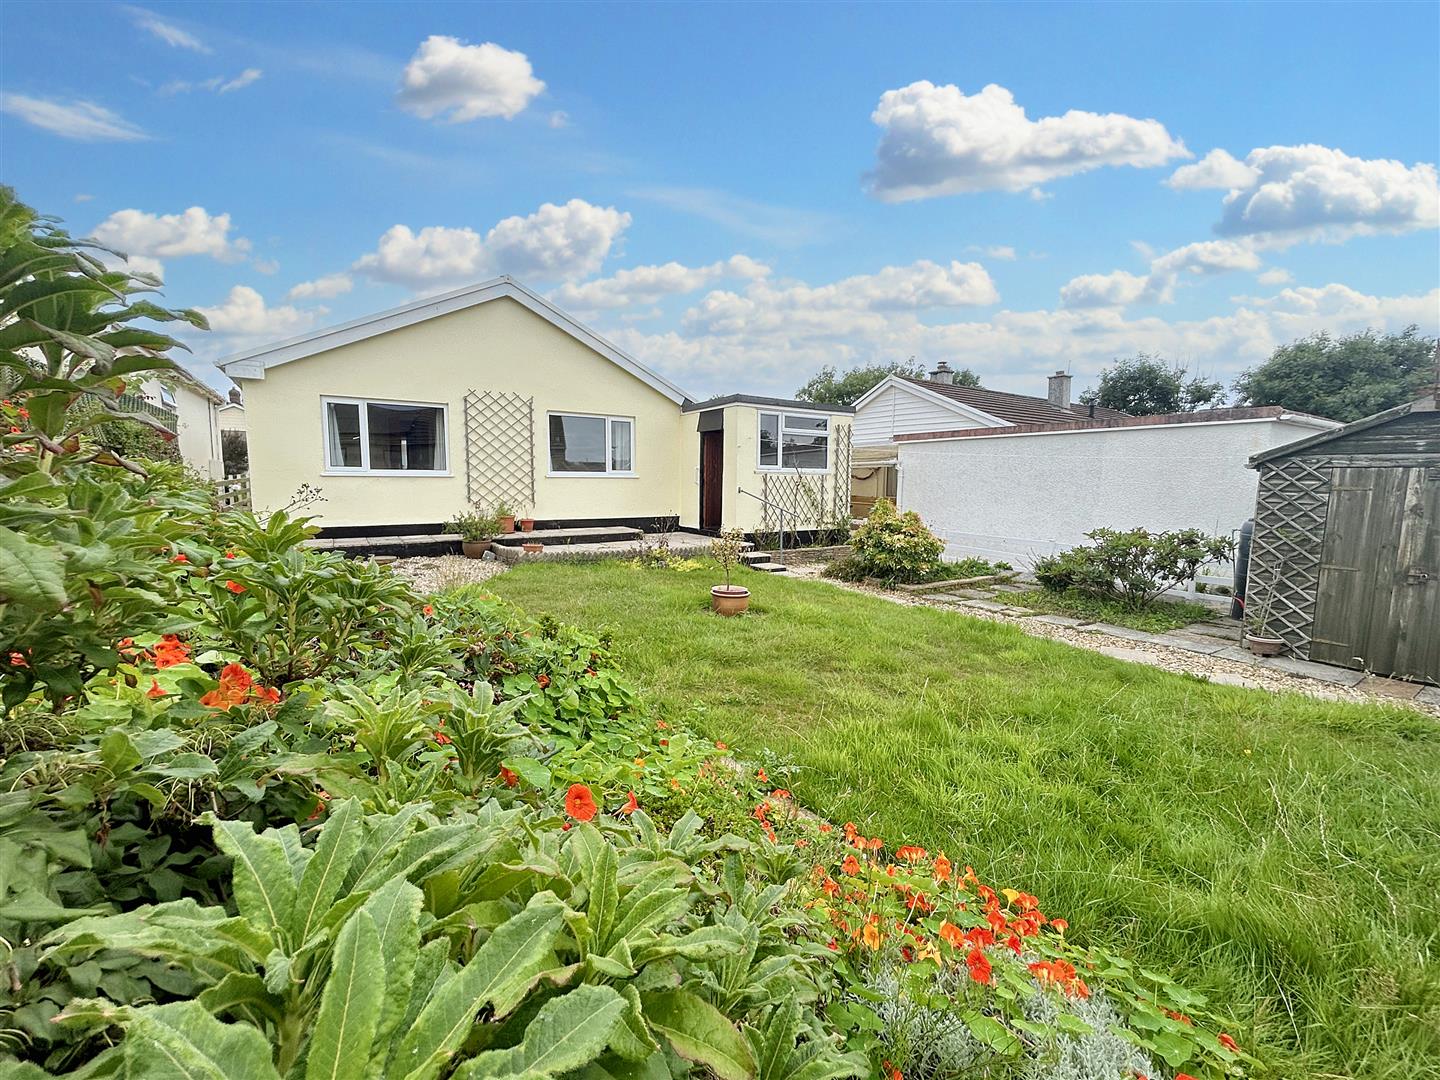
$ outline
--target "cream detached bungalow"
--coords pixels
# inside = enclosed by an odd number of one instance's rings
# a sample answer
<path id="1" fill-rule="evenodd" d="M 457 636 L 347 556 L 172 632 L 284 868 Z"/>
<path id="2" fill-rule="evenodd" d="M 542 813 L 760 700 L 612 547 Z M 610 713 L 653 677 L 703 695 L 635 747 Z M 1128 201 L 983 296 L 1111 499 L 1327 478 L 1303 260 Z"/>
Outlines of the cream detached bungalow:
<path id="1" fill-rule="evenodd" d="M 738 394 L 699 402 L 519 283 L 503 277 L 231 357 L 219 366 L 244 388 L 253 505 L 260 511 L 285 505 L 303 485 L 320 489 L 323 498 L 309 509 L 330 536 L 439 532 L 443 523 L 472 504 L 504 503 L 546 528 L 622 524 L 645 529 L 663 521 L 701 530 L 772 528 L 783 508 L 786 528 L 811 529 L 842 519 L 848 511 L 851 409 Z"/>

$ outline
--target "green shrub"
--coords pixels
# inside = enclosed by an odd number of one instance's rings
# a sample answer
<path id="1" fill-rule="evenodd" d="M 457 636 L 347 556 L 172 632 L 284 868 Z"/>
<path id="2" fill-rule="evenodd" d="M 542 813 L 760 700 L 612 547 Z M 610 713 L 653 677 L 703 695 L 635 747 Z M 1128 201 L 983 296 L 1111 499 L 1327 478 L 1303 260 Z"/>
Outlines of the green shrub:
<path id="1" fill-rule="evenodd" d="M 852 555 L 847 564 L 861 577 L 874 578 L 886 583 L 906 583 L 927 580 L 939 565 L 944 543 L 928 530 L 914 510 L 899 514 L 891 501 L 882 499 L 876 502 L 868 518 L 856 529 L 851 538 Z"/>
<path id="2" fill-rule="evenodd" d="M 1094 542 L 1036 560 L 1032 571 L 1043 588 L 1059 594 L 1071 590 L 1091 596 L 1114 599 L 1132 610 L 1144 609 L 1169 589 L 1192 580 L 1203 564 L 1228 562 L 1233 552 L 1234 542 L 1226 537 L 1212 537 L 1197 529 L 1152 533 L 1144 529 L 1119 531 L 1102 527 L 1084 534 Z"/>

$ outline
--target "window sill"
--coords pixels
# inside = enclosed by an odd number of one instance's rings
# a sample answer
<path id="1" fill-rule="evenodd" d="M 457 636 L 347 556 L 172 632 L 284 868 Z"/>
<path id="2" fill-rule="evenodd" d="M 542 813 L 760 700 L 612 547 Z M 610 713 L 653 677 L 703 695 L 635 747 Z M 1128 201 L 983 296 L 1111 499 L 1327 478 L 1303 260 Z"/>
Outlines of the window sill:
<path id="1" fill-rule="evenodd" d="M 440 478 L 453 477 L 455 473 L 447 471 L 391 470 L 342 469 L 324 469 L 320 475 L 335 477 L 398 477 L 421 478 Z"/>
<path id="2" fill-rule="evenodd" d="M 595 479 L 606 478 L 638 478 L 638 472 L 584 472 L 580 471 L 572 472 L 560 472 L 550 471 L 545 474 L 547 478 L 591 478 Z"/>
<path id="3" fill-rule="evenodd" d="M 757 472 L 779 474 L 826 475 L 832 471 L 828 468 L 812 469 L 801 469 L 762 465 L 755 468 Z"/>

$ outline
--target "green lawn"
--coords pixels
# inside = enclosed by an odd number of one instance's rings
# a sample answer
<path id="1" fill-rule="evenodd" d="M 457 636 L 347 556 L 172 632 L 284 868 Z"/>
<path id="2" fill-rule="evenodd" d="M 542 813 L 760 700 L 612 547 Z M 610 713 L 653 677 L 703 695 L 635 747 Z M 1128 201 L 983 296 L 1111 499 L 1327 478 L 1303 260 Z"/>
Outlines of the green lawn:
<path id="1" fill-rule="evenodd" d="M 1012 627 L 930 608 L 906 607 L 827 584 L 740 571 L 753 594 L 751 615 L 726 621 L 707 612 L 712 572 L 641 571 L 622 564 L 536 564 L 509 571 L 490 584 L 530 612 L 612 630 L 624 665 L 658 702 L 747 754 L 768 748 L 804 767 L 787 783 L 804 802 L 837 821 L 852 819 L 866 832 L 940 848 L 998 883 L 1039 894 L 1047 911 L 1069 917 L 1075 935 L 1120 946 L 1205 992 L 1236 1021 L 1233 1033 L 1284 1076 L 1417 1078 L 1436 1075 L 1440 1037 L 1440 722 L 1402 709 L 1332 703 L 1212 685 L 1025 635 Z"/>

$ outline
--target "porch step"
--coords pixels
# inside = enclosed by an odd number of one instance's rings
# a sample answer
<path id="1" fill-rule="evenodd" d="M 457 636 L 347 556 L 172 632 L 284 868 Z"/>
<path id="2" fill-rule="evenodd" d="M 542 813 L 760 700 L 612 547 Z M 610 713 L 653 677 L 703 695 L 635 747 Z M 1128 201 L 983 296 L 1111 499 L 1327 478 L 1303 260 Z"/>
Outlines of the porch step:
<path id="1" fill-rule="evenodd" d="M 771 573 L 784 573 L 787 569 L 785 565 L 781 563 L 770 561 L 761 561 L 748 563 L 750 569 L 762 572 Z"/>
<path id="2" fill-rule="evenodd" d="M 493 539 L 497 547 L 518 547 L 528 542 L 543 543 L 547 548 L 552 547 L 588 544 L 617 543 L 633 543 L 642 535 L 643 529 L 620 526 L 598 526 L 585 528 L 536 529 L 530 532 L 517 531 L 498 535 Z"/>
<path id="3" fill-rule="evenodd" d="M 493 550 L 498 560 L 508 564 L 537 561 L 589 561 L 609 559 L 629 560 L 637 555 L 637 546 L 634 539 L 608 541 L 567 543 L 554 545 L 547 544 L 540 553 L 525 553 L 519 545 L 496 545 Z M 669 533 L 669 549 L 673 555 L 684 557 L 698 557 L 709 553 L 711 537 L 680 531 Z M 525 534 L 533 537 L 538 533 Z"/>
<path id="4" fill-rule="evenodd" d="M 745 550 L 741 556 L 741 560 L 747 564 L 752 566 L 758 563 L 773 562 L 773 555 L 769 552 L 753 550 Z"/>

